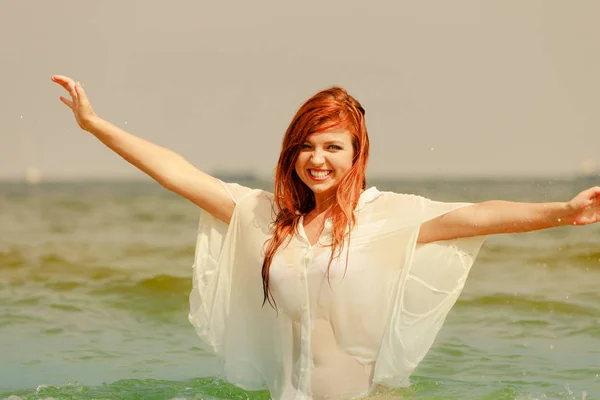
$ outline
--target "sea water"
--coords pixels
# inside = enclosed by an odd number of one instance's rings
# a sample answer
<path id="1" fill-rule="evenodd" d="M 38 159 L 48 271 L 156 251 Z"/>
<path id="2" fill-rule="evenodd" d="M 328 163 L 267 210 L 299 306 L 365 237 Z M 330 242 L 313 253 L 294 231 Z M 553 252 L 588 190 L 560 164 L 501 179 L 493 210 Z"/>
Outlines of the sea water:
<path id="1" fill-rule="evenodd" d="M 0 183 L 0 399 L 269 399 L 268 392 L 246 392 L 219 379 L 219 360 L 204 351 L 187 318 L 193 256 L 199 210 L 195 206 L 151 182 L 59 182 L 38 184 Z M 586 227 L 564 227 L 531 233 L 488 237 L 458 302 L 451 312 L 433 348 L 412 376 L 412 388 L 396 391 L 401 398 L 418 399 L 600 399 L 600 224 Z M 369 183 L 383 190 L 419 194 L 436 200 L 477 202 L 492 199 L 524 201 L 564 201 L 595 182 L 588 180 L 539 180 L 389 180 Z M 242 182 L 248 186 L 269 189 L 270 182 Z"/>

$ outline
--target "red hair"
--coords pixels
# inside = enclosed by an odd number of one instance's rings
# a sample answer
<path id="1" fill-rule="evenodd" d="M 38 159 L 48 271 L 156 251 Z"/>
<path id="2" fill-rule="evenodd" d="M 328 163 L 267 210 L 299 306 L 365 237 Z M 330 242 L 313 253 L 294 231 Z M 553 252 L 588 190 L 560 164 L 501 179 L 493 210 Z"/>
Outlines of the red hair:
<path id="1" fill-rule="evenodd" d="M 283 139 L 282 148 L 276 170 L 274 190 L 274 204 L 277 215 L 272 225 L 273 235 L 266 243 L 265 255 L 262 268 L 263 290 L 264 294 L 263 305 L 268 301 L 271 306 L 277 308 L 269 284 L 269 270 L 274 257 L 282 245 L 289 243 L 298 226 L 300 215 L 306 214 L 316 206 L 313 191 L 305 185 L 295 171 L 295 163 L 303 145 L 309 135 L 334 129 L 345 129 L 352 135 L 353 153 L 353 164 L 338 186 L 334 205 L 331 210 L 331 216 L 333 220 L 330 265 L 335 258 L 339 257 L 345 240 L 349 236 L 356 221 L 354 213 L 361 193 L 366 187 L 365 173 L 369 152 L 369 140 L 364 118 L 365 111 L 358 101 L 351 96 L 341 87 L 333 87 L 315 94 L 300 107 L 289 126 Z"/>

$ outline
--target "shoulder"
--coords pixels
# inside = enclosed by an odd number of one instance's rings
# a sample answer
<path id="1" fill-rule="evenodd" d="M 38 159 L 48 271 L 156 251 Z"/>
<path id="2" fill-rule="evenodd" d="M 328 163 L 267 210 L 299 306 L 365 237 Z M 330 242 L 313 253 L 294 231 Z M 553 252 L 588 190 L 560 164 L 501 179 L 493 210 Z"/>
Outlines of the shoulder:
<path id="1" fill-rule="evenodd" d="M 232 218 L 242 230 L 249 234 L 248 229 L 252 231 L 252 235 L 257 234 L 259 231 L 265 233 L 269 232 L 271 223 L 274 221 L 276 215 L 272 193 L 258 189 L 252 189 L 244 191 L 243 195 L 238 197 L 235 201 L 234 213 Z"/>
<path id="2" fill-rule="evenodd" d="M 252 189 L 237 199 L 236 203 L 236 207 L 241 209 L 245 209 L 266 208 L 264 207 L 272 208 L 274 203 L 273 198 L 273 194 L 269 192 L 263 190 L 257 189 Z"/>
<path id="3" fill-rule="evenodd" d="M 244 186 L 237 183 L 220 181 L 224 189 L 237 206 L 248 203 L 257 202 L 272 202 L 273 195 L 269 192 L 260 189 L 256 189 Z"/>
<path id="4" fill-rule="evenodd" d="M 429 199 L 416 194 L 399 193 L 387 191 L 380 191 L 375 188 L 371 188 L 364 192 L 358 209 L 359 221 L 367 224 L 371 222 L 384 221 L 386 225 L 400 227 L 422 223 L 427 220 L 438 214 L 437 210 L 432 210 L 432 204 L 436 203 Z"/>
<path id="5" fill-rule="evenodd" d="M 272 221 L 273 217 L 272 215 L 274 206 L 273 198 L 273 194 L 264 190 L 251 188 L 235 183 L 221 181 L 223 187 L 235 204 L 234 215 L 237 219 L 254 220 L 254 222 L 259 221 L 266 223 Z"/>
<path id="6" fill-rule="evenodd" d="M 428 198 L 415 194 L 398 193 L 386 191 L 378 192 L 377 196 L 372 196 L 372 200 L 365 203 L 365 209 L 376 215 L 384 216 L 385 218 L 415 221 L 421 223 L 439 216 L 461 207 L 471 205 L 471 203 L 459 202 L 448 202 L 432 200 Z"/>
<path id="7" fill-rule="evenodd" d="M 409 194 L 386 191 L 379 191 L 374 186 L 362 193 L 358 208 L 365 208 L 365 211 L 371 211 L 386 210 L 389 212 L 412 212 L 423 211 L 431 200 L 415 194 Z"/>

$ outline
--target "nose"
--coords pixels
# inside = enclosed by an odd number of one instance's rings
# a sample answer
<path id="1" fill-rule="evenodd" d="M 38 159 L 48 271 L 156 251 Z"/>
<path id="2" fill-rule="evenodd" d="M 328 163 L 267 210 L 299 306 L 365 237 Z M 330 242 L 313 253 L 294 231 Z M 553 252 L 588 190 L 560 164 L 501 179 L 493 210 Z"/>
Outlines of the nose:
<path id="1" fill-rule="evenodd" d="M 318 149 L 315 149 L 312 153 L 311 157 L 311 161 L 314 166 L 319 166 L 323 164 L 325 160 L 325 159 L 324 155 L 322 151 Z"/>

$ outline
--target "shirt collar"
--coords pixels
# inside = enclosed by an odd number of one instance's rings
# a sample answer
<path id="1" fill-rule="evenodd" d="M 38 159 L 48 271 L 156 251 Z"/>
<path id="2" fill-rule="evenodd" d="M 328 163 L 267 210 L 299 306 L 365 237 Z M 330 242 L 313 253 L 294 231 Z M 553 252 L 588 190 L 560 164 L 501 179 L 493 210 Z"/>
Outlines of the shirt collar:
<path id="1" fill-rule="evenodd" d="M 382 193 L 374 186 L 367 189 L 361 193 L 355 212 L 363 208 L 364 205 L 374 200 L 379 197 Z M 332 219 L 331 217 L 324 220 L 324 226 L 319 239 L 319 243 L 323 245 L 330 245 L 332 238 Z M 301 216 L 298 227 L 298 231 L 299 235 L 307 244 L 309 243 L 303 226 L 304 220 L 304 216 Z"/>

